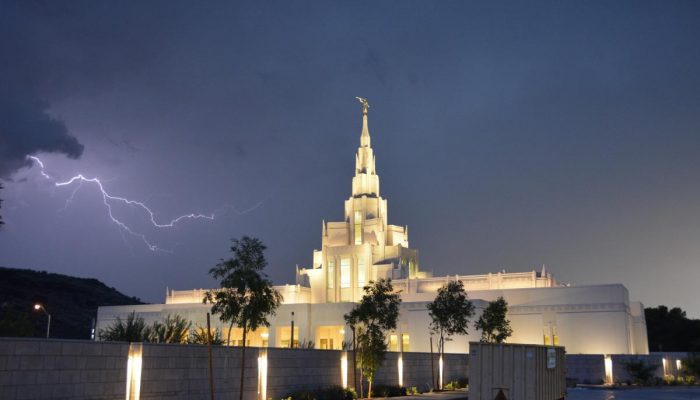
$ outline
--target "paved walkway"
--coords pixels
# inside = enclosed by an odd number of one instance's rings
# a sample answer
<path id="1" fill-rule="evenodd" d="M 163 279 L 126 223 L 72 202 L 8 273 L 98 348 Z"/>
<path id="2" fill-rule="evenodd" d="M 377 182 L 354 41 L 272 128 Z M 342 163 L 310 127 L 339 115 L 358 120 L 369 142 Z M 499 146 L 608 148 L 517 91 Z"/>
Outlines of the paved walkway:
<path id="1" fill-rule="evenodd" d="M 449 400 L 468 399 L 468 389 L 459 389 L 452 391 L 436 392 L 432 392 L 415 395 L 408 396 L 392 397 L 388 399 L 395 400 Z"/>

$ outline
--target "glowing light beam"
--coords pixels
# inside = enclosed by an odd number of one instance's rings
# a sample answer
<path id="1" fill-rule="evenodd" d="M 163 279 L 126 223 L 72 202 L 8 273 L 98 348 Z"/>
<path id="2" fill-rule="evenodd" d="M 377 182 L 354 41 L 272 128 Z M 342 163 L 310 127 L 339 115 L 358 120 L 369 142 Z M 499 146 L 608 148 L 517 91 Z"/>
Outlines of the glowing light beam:
<path id="1" fill-rule="evenodd" d="M 44 162 L 36 156 L 27 156 L 31 159 L 40 167 L 40 174 L 46 179 L 50 181 L 57 187 L 69 186 L 77 182 L 77 186 L 73 191 L 66 203 L 66 207 L 71 203 L 77 191 L 82 187 L 83 183 L 90 183 L 95 185 L 99 190 L 108 215 L 112 222 L 124 231 L 133 236 L 140 238 L 151 251 L 156 251 L 172 253 L 171 250 L 164 249 L 149 241 L 145 234 L 136 231 L 131 228 L 125 223 L 113 215 L 112 203 L 121 203 L 130 206 L 139 208 L 147 214 L 152 226 L 159 229 L 172 228 L 182 220 L 195 220 L 200 219 L 211 220 L 215 220 L 215 213 L 208 214 L 192 213 L 181 215 L 169 221 L 157 222 L 156 215 L 145 203 L 123 197 L 113 195 L 107 192 L 101 180 L 97 178 L 88 178 L 81 174 L 76 175 L 65 181 L 58 181 L 46 172 Z M 223 208 L 231 208 L 237 215 L 242 215 L 254 210 L 261 206 L 264 200 L 247 209 L 240 211 L 232 205 L 228 205 Z"/>

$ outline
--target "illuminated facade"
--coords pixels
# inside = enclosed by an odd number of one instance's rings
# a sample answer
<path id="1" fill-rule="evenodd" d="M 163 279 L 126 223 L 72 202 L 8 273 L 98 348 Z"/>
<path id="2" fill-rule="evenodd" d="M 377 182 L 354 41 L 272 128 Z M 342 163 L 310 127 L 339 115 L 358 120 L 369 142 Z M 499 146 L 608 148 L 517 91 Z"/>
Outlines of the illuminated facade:
<path id="1" fill-rule="evenodd" d="M 362 287 L 372 280 L 389 277 L 402 298 L 400 322 L 396 331 L 389 334 L 389 349 L 396 351 L 429 351 L 429 316 L 425 305 L 434 299 L 438 288 L 451 280 L 461 280 L 479 312 L 492 300 L 502 295 L 509 303 L 509 315 L 514 334 L 509 341 L 515 343 L 550 344 L 565 345 L 569 354 L 648 354 L 645 319 L 641 303 L 629 301 L 627 289 L 621 284 L 586 286 L 559 285 L 547 270 L 511 273 L 501 272 L 479 275 L 459 275 L 436 277 L 420 270 L 418 251 L 409 247 L 408 227 L 388 224 L 387 200 L 381 197 L 379 179 L 368 126 L 368 105 L 365 99 L 359 99 L 362 103 L 362 127 L 359 147 L 356 154 L 351 196 L 344 203 L 344 220 L 337 222 L 322 222 L 321 249 L 313 251 L 313 262 L 310 267 L 298 269 L 296 284 L 277 286 L 285 301 L 271 321 L 271 327 L 250 334 L 248 344 L 255 346 L 288 347 L 293 336 L 295 342 L 312 342 L 318 349 L 339 349 L 351 339 L 349 330 L 344 326 L 343 317 L 363 295 Z M 182 291 L 168 291 L 164 304 L 100 307 L 98 314 L 98 328 L 108 325 L 118 316 L 123 318 L 133 310 L 149 321 L 165 318 L 166 314 L 179 314 L 204 327 L 208 306 L 201 303 L 205 289 Z M 480 333 L 471 328 L 468 337 L 457 337 L 446 344 L 446 352 L 468 352 L 468 341 L 478 340 Z M 235 328 L 231 333 L 232 345 L 241 345 L 242 332 Z M 294 317 L 294 336 L 290 329 Z M 226 336 L 228 328 L 220 327 Z"/>

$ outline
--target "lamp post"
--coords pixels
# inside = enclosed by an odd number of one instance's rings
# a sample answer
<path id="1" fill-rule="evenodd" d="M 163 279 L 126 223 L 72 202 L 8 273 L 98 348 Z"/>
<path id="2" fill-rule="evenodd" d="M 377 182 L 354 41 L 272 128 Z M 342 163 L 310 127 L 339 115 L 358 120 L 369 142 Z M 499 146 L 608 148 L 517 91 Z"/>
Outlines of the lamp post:
<path id="1" fill-rule="evenodd" d="M 294 348 L 294 313 L 292 310 L 291 315 L 291 333 L 290 348 Z"/>
<path id="2" fill-rule="evenodd" d="M 46 333 L 46 338 L 49 338 L 50 333 L 51 315 L 50 315 L 42 304 L 38 303 L 34 305 L 34 309 L 37 310 L 42 310 L 48 317 Z"/>

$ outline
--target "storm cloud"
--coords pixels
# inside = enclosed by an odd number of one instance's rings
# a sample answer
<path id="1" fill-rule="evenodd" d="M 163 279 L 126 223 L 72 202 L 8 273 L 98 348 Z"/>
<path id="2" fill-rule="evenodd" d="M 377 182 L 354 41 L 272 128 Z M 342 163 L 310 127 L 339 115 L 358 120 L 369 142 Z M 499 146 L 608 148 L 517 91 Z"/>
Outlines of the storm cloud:
<path id="1" fill-rule="evenodd" d="M 390 222 L 411 227 L 411 246 L 421 250 L 421 268 L 436 274 L 480 274 L 499 270 L 524 271 L 546 264 L 559 280 L 576 284 L 625 283 L 633 297 L 649 304 L 677 305 L 700 317 L 700 308 L 692 296 L 700 276 L 700 184 L 700 53 L 696 38 L 700 36 L 700 3 L 694 2 L 452 2 L 368 2 L 208 1 L 206 7 L 190 1 L 111 2 L 107 1 L 0 1 L 0 175 L 13 178 L 2 191 L 5 227 L 0 234 L 0 264 L 94 277 L 149 301 L 162 301 L 163 288 L 212 287 L 206 271 L 227 253 L 230 237 L 257 235 L 269 246 L 270 278 L 280 284 L 294 281 L 294 265 L 306 266 L 319 243 L 320 222 L 340 219 L 350 189 L 362 118 L 355 95 L 370 99 L 370 130 Z M 155 254 L 113 227 L 94 186 L 52 188 L 35 169 L 14 173 L 32 152 L 51 152 L 81 159 L 77 162 L 52 155 L 43 158 L 50 176 L 65 178 L 79 173 L 104 179 L 109 192 L 144 201 L 164 220 L 183 213 L 238 209 L 209 222 L 187 221 L 174 230 L 154 232 L 154 239 L 177 254 Z"/>
<path id="2" fill-rule="evenodd" d="M 9 179 L 13 172 L 22 167 L 29 166 L 30 162 L 27 158 L 28 155 L 45 152 L 54 153 L 61 153 L 71 158 L 77 158 L 81 156 L 84 146 L 68 132 L 64 122 L 48 114 L 48 104 L 36 95 L 26 94 L 21 88 L 11 91 L 5 91 L 0 99 L 0 178 Z M 2 82 L 3 87 L 7 88 L 6 82 Z"/>

